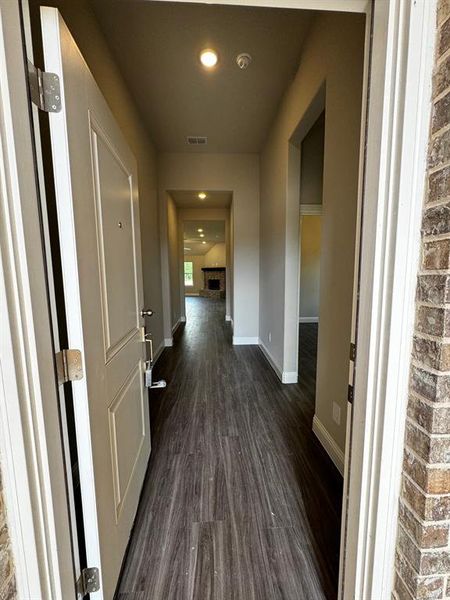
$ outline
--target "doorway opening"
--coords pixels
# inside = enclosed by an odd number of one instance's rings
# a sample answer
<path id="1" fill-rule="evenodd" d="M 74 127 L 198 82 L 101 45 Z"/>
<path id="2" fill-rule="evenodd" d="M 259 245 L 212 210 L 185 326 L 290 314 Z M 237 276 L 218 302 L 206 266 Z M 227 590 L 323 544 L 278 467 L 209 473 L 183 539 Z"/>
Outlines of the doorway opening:
<path id="1" fill-rule="evenodd" d="M 161 196 L 163 209 L 163 224 L 167 225 L 167 232 L 162 226 L 163 245 L 166 241 L 165 234 L 167 233 L 168 246 L 163 250 L 163 275 L 168 281 L 168 296 L 170 300 L 168 313 L 164 315 L 169 327 L 170 341 L 168 337 L 163 342 L 172 341 L 174 332 L 187 316 L 185 304 L 186 296 L 197 293 L 211 299 L 220 294 L 224 292 L 227 305 L 226 316 L 227 320 L 233 320 L 233 296 L 238 293 L 240 297 L 237 307 L 240 313 L 239 325 L 258 321 L 260 306 L 264 308 L 260 321 L 261 329 L 250 329 L 253 335 L 236 336 L 234 344 L 260 344 L 261 340 L 257 335 L 261 332 L 264 344 L 267 340 L 270 352 L 281 353 L 283 361 L 289 354 L 290 337 L 278 335 L 283 326 L 278 323 L 268 332 L 263 332 L 263 328 L 274 323 L 281 312 L 276 304 L 278 295 L 284 294 L 287 302 L 291 287 L 296 285 L 295 262 L 292 247 L 285 243 L 288 251 L 284 256 L 284 290 L 281 285 L 273 285 L 273 273 L 279 269 L 279 263 L 274 267 L 279 241 L 286 242 L 282 236 L 284 224 L 287 229 L 298 227 L 298 213 L 287 211 L 289 214 L 285 224 L 277 221 L 279 214 L 270 214 L 274 206 L 267 207 L 267 196 L 264 201 L 263 225 L 260 229 L 260 216 L 257 210 L 251 210 L 244 216 L 245 209 L 252 203 L 248 200 L 255 193 L 243 184 L 236 197 L 236 202 L 231 209 L 231 192 L 225 192 L 228 196 L 228 235 L 231 236 L 231 228 L 237 226 L 236 234 L 239 239 L 239 281 L 235 287 L 233 281 L 233 266 L 232 261 L 225 260 L 225 266 L 218 265 L 201 267 L 203 271 L 203 287 L 196 290 L 188 288 L 194 288 L 195 265 L 194 254 L 186 254 L 187 242 L 184 227 L 190 220 L 183 211 L 198 210 L 198 201 L 200 192 L 207 197 L 222 193 L 217 191 L 217 187 L 210 184 L 210 173 L 205 167 L 210 157 L 206 154 L 204 162 L 196 172 L 192 169 L 188 176 L 185 169 L 183 184 L 179 184 L 181 169 L 173 168 L 179 178 L 177 183 L 169 182 L 166 171 L 161 179 L 164 183 Z M 297 377 L 297 364 L 290 368 L 286 368 L 282 365 L 284 383 L 289 383 L 289 376 Z M 252 260 L 252 253 L 259 253 L 258 245 L 260 238 L 265 245 L 261 252 L 261 269 L 258 260 Z M 251 235 L 256 230 L 261 233 L 256 242 L 246 243 L 246 237 L 251 238 L 246 232 L 252 228 Z M 192 207 L 182 203 L 184 194 L 191 194 Z M 275 308 L 269 319 L 265 318 L 268 312 L 266 307 L 271 301 Z M 253 284 L 259 279 L 265 285 L 264 294 L 260 294 L 260 287 Z M 262 194 L 272 193 L 271 185 L 262 185 Z M 233 244 L 227 244 L 225 250 L 235 256 Z M 212 212 L 208 218 L 213 222 L 221 220 Z M 192 219 L 192 223 L 197 223 L 197 229 L 205 229 L 201 225 L 202 221 Z M 275 370 L 280 367 L 279 356 L 273 361 Z M 190 176 L 194 171 L 197 182 L 188 181 Z M 294 329 L 297 333 L 299 318 L 296 314 Z M 285 327 L 291 327 L 290 316 L 284 323 Z M 168 164 L 169 160 L 166 156 L 161 159 L 163 164 Z M 220 276 L 218 270 L 225 269 L 224 277 Z M 248 267 L 250 263 L 252 274 L 250 279 Z M 294 305 L 299 309 L 298 296 Z M 217 270 L 206 275 L 208 269 Z M 281 193 L 281 203 L 286 200 Z M 252 301 L 247 301 L 252 292 Z M 259 157 L 251 157 L 257 159 L 253 162 L 259 162 Z M 239 156 L 236 162 L 242 162 Z M 196 196 L 195 205 L 192 196 Z M 203 185 L 208 189 L 205 193 Z M 233 217 L 232 209 L 236 209 Z M 297 347 L 295 347 L 295 353 L 297 357 Z M 301 184 L 302 177 L 298 176 Z M 290 219 L 293 214 L 296 218 Z M 284 378 L 285 372 L 289 375 Z M 183 222 L 183 228 L 179 226 Z M 296 150 L 301 152 L 301 148 Z M 257 302 L 253 302 L 256 297 Z"/>
<path id="2" fill-rule="evenodd" d="M 227 251 L 226 240 L 226 221 L 201 220 L 199 221 L 183 221 L 183 245 L 184 259 L 183 263 L 184 283 L 184 296 L 198 296 L 213 300 L 225 300 L 226 294 Z"/>
<path id="3" fill-rule="evenodd" d="M 299 381 L 304 384 L 309 375 L 312 379 L 309 384 L 313 389 L 315 404 L 317 367 L 317 355 L 320 315 L 320 268 L 322 237 L 322 213 L 325 124 L 325 112 L 323 111 L 300 142 L 300 209 L 299 232 L 300 236 L 299 253 L 299 300 L 298 371 Z"/>
<path id="4" fill-rule="evenodd" d="M 170 319 L 167 328 L 172 338 L 181 323 L 185 323 L 188 316 L 186 299 L 196 297 L 218 301 L 224 303 L 225 320 L 233 323 L 233 259 L 234 255 L 233 236 L 233 193 L 229 191 L 222 191 L 200 188 L 191 190 L 169 190 L 163 196 L 163 213 L 166 217 L 167 249 L 163 256 L 169 276 L 167 279 L 166 300 L 170 298 L 170 310 L 165 311 Z"/>

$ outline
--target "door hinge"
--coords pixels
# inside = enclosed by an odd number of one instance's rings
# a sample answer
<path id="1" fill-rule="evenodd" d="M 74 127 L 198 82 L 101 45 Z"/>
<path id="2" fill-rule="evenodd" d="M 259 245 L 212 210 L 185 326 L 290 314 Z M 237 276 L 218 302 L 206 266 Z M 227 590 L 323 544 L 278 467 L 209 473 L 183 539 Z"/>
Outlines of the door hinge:
<path id="1" fill-rule="evenodd" d="M 355 343 L 351 343 L 350 346 L 350 361 L 355 362 L 356 358 L 356 345 Z"/>
<path id="2" fill-rule="evenodd" d="M 43 71 L 28 60 L 28 76 L 31 99 L 34 104 L 41 110 L 47 112 L 60 112 L 61 108 L 61 96 L 59 75 Z"/>
<path id="3" fill-rule="evenodd" d="M 100 590 L 100 578 L 99 569 L 96 567 L 92 567 L 83 569 L 79 580 L 77 584 L 77 593 L 83 597 L 90 593 L 96 592 Z"/>
<path id="4" fill-rule="evenodd" d="M 58 384 L 59 385 L 72 381 L 76 381 L 82 379 L 84 375 L 83 372 L 82 356 L 80 351 L 75 349 L 64 349 L 57 353 L 56 354 L 56 361 Z"/>
<path id="5" fill-rule="evenodd" d="M 351 404 L 353 404 L 354 398 L 354 389 L 353 385 L 348 384 L 348 402 Z"/>

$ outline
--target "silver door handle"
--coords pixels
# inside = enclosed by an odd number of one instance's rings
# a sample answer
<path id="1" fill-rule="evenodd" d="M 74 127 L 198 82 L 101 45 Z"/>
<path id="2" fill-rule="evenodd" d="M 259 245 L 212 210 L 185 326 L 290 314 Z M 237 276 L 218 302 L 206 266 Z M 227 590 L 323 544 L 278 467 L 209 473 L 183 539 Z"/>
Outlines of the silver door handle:
<path id="1" fill-rule="evenodd" d="M 142 318 L 147 317 L 151 317 L 153 314 L 153 310 L 149 309 L 142 309 L 140 313 Z"/>

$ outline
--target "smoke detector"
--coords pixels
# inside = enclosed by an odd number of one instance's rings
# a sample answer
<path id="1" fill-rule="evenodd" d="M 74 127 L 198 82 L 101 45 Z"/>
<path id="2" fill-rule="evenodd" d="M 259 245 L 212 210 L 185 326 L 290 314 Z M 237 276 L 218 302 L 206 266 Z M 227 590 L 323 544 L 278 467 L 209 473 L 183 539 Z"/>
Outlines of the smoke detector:
<path id="1" fill-rule="evenodd" d="M 244 70 L 248 68 L 252 61 L 252 57 L 250 54 L 246 53 L 240 53 L 236 58 L 236 63 L 241 70 Z"/>

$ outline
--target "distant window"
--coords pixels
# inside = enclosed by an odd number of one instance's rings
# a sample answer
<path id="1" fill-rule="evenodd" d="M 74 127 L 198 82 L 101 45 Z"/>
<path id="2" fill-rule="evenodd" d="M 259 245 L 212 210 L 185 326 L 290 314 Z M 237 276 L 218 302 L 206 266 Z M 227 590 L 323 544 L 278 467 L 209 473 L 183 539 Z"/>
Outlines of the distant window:
<path id="1" fill-rule="evenodd" d="M 193 262 L 189 261 L 185 261 L 184 264 L 184 285 L 187 286 L 192 286 L 194 285 L 193 276 Z"/>

